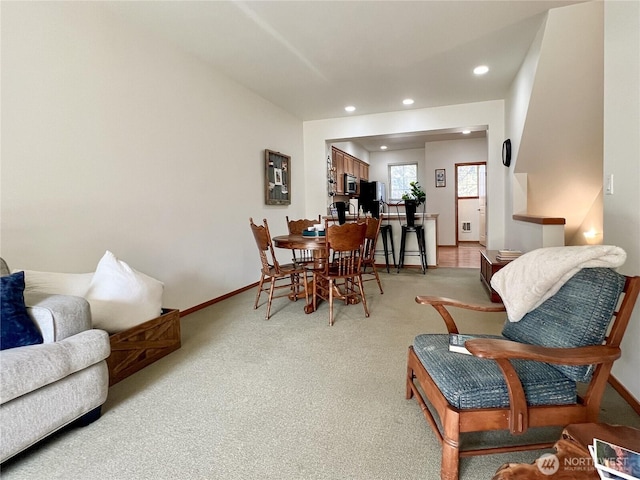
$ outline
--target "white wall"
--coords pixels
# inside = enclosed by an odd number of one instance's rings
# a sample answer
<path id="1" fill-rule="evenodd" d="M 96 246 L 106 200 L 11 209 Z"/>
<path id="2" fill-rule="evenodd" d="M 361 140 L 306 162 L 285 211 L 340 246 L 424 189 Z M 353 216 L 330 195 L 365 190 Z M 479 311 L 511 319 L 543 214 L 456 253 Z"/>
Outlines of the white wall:
<path id="1" fill-rule="evenodd" d="M 269 219 L 272 233 L 286 231 L 285 214 L 303 217 L 305 168 L 302 152 L 302 122 L 218 73 L 195 58 L 113 17 L 100 2 L 2 2 L 2 106 L 1 253 L 12 268 L 68 272 L 92 271 L 107 248 L 135 268 L 165 282 L 165 305 L 185 309 L 258 281 L 259 258 L 247 223 L 250 216 Z M 289 208 L 264 206 L 264 148 L 292 155 L 292 204 Z M 325 168 L 322 154 L 313 160 Z"/>
<path id="2" fill-rule="evenodd" d="M 353 116 L 342 118 L 304 122 L 304 147 L 307 177 L 306 190 L 306 202 L 307 214 L 311 215 L 326 208 L 326 186 L 313 179 L 326 177 L 325 163 L 316 160 L 327 156 L 326 140 L 331 139 L 443 129 L 483 125 L 487 126 L 486 148 L 484 152 L 487 162 L 488 181 L 487 188 L 487 201 L 489 205 L 487 216 L 488 231 L 487 246 L 491 249 L 501 248 L 504 243 L 505 193 L 506 175 L 493 174 L 504 169 L 501 160 L 501 148 L 504 137 L 504 101 L 494 101 L 371 115 Z M 425 176 L 425 183 L 428 205 L 427 209 L 435 213 L 442 209 L 439 203 L 433 203 L 437 197 L 427 189 L 431 182 Z M 452 174 L 447 172 L 447 186 Z M 429 168 L 441 168 L 429 163 Z M 443 239 L 439 236 L 439 243 L 444 244 Z M 373 165 L 374 153 L 370 157 Z"/>
<path id="3" fill-rule="evenodd" d="M 603 29 L 603 2 L 588 2 L 550 10 L 545 25 L 533 44 L 513 87 L 506 109 L 508 113 L 507 131 L 512 138 L 516 160 L 511 172 L 527 173 L 528 191 L 526 214 L 566 218 L 565 238 L 566 244 L 583 243 L 583 228 L 602 230 L 601 190 L 602 165 Z M 522 239 L 522 232 L 515 223 L 508 224 L 516 242 Z"/>
<path id="4" fill-rule="evenodd" d="M 627 261 L 620 271 L 628 275 L 640 275 L 640 135 L 640 37 L 640 2 L 607 1 L 605 6 L 604 93 L 604 174 L 614 174 L 614 195 L 604 195 L 604 243 L 618 245 L 627 251 Z M 640 301 L 636 308 L 621 346 L 623 355 L 614 365 L 613 374 L 631 393 L 640 402 L 640 350 L 637 345 L 640 338 Z"/>

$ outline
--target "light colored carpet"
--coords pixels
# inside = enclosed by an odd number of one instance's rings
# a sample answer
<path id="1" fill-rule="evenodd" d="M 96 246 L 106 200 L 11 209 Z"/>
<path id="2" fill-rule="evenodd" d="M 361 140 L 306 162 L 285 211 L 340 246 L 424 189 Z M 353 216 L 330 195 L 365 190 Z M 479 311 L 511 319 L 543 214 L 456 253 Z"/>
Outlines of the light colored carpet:
<path id="1" fill-rule="evenodd" d="M 444 295 L 489 303 L 476 269 L 430 269 L 425 276 L 415 270 L 382 275 L 385 294 L 381 296 L 374 281 L 366 284 L 371 316 L 365 319 L 361 305 L 336 305 L 336 325 L 328 327 L 328 304 L 322 304 L 317 313 L 304 315 L 302 301 L 275 300 L 270 321 L 264 321 L 265 304 L 253 311 L 254 291 L 246 292 L 181 319 L 184 347 L 111 388 L 102 418 L 89 426 L 62 432 L 4 466 L 3 479 L 350 479 L 435 479 L 439 477 L 440 449 L 415 400 L 405 400 L 406 351 L 416 333 L 446 331 L 434 309 L 416 304 L 413 297 L 420 294 Z M 503 462 L 532 462 L 542 451 L 466 458 L 461 461 L 461 480 L 489 480 Z M 640 418 L 609 388 L 600 420 L 640 427 Z M 458 324 L 463 332 L 500 332 L 503 315 L 463 313 Z M 490 434 L 471 437 L 469 441 L 486 444 L 500 438 L 509 441 L 509 435 Z M 560 431 L 545 432 L 554 439 Z"/>

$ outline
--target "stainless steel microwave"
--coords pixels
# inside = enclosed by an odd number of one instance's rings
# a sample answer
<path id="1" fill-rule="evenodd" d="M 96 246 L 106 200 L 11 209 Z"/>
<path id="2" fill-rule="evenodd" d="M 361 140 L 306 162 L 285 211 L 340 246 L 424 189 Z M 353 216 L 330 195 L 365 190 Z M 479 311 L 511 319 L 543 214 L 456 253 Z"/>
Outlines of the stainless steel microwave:
<path id="1" fill-rule="evenodd" d="M 348 174 L 344 174 L 344 193 L 347 194 L 355 194 L 357 191 L 357 179 L 355 176 Z"/>

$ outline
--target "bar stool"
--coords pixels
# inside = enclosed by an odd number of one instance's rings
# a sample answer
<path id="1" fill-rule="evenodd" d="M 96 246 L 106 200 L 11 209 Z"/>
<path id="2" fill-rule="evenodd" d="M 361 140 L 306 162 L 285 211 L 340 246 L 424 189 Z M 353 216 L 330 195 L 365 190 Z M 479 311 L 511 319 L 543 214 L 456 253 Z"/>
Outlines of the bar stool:
<path id="1" fill-rule="evenodd" d="M 397 268 L 393 236 L 392 227 L 391 223 L 387 223 L 380 226 L 380 233 L 382 237 L 384 252 L 387 273 L 389 273 L 389 262 L 388 260 L 389 252 L 388 246 L 389 240 L 391 245 L 391 253 L 393 264 L 394 269 Z M 384 220 L 384 213 L 380 214 L 381 220 Z"/>
<path id="2" fill-rule="evenodd" d="M 397 269 L 398 273 L 404 265 L 404 259 L 405 255 L 412 256 L 419 256 L 421 263 L 422 273 L 425 274 L 427 269 L 426 246 L 426 240 L 424 224 L 424 215 L 421 216 L 421 220 L 419 224 L 415 224 L 415 217 L 410 219 L 411 211 L 407 215 L 407 224 L 401 224 L 401 243 Z M 416 252 L 407 253 L 405 249 L 407 234 L 415 232 L 418 246 L 418 251 Z M 423 214 L 425 209 L 424 207 L 423 207 Z M 414 212 L 412 216 L 416 216 Z"/>

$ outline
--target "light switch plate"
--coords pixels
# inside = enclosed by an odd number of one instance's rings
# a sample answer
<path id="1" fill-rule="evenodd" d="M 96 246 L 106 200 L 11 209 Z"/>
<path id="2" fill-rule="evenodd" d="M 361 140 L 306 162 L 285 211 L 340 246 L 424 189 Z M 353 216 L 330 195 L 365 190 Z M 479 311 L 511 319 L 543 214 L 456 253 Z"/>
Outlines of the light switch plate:
<path id="1" fill-rule="evenodd" d="M 614 179 L 613 174 L 609 174 L 606 176 L 605 191 L 605 195 L 613 195 L 614 191 Z"/>

